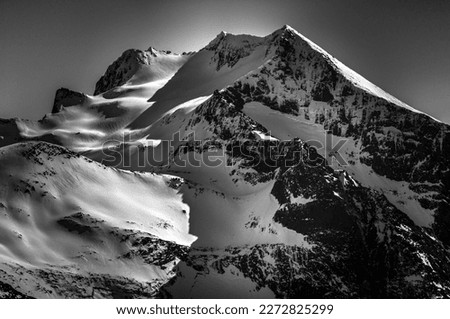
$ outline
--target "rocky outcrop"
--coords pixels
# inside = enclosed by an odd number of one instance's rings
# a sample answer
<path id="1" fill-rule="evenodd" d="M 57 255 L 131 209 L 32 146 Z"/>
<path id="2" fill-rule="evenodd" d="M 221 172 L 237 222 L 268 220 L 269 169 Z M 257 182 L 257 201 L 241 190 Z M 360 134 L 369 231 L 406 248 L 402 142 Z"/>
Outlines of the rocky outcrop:
<path id="1" fill-rule="evenodd" d="M 150 60 L 150 56 L 156 56 L 152 47 L 149 51 L 145 51 L 134 49 L 127 50 L 115 61 L 110 65 L 105 73 L 97 82 L 95 87 L 94 96 L 105 92 L 113 88 L 124 84 L 134 75 L 141 65 L 148 65 Z"/>
<path id="2" fill-rule="evenodd" d="M 85 94 L 67 89 L 68 88 L 61 88 L 56 91 L 53 107 L 52 109 L 52 113 L 57 113 L 61 111 L 63 107 L 68 107 L 76 105 L 80 105 L 84 103 L 87 97 Z"/>
<path id="3" fill-rule="evenodd" d="M 286 27 L 271 34 L 268 51 L 275 50 L 275 56 L 259 68 L 240 79 L 224 90 L 223 95 L 232 99 L 228 101 L 239 108 L 250 102 L 259 102 L 275 110 L 298 117 L 301 122 L 320 125 L 330 134 L 344 138 L 359 146 L 358 153 L 349 158 L 350 166 L 354 159 L 368 166 L 376 173 L 394 181 L 404 181 L 411 184 L 410 189 L 417 194 L 417 201 L 422 207 L 433 211 L 435 221 L 432 226 L 437 235 L 446 245 L 450 245 L 450 204 L 450 126 L 437 121 L 429 116 L 413 109 L 394 98 L 344 66 L 339 62 L 290 28 Z M 218 43 L 225 41 L 223 36 Z"/>
<path id="4" fill-rule="evenodd" d="M 245 149 L 240 154 L 227 152 L 231 162 L 238 163 L 240 170 L 257 170 L 247 178 L 248 183 L 261 183 L 269 176 L 276 181 L 271 192 L 280 205 L 273 218 L 273 222 L 304 235 L 306 240 L 313 248 L 281 244 L 229 247 L 223 250 L 211 249 L 193 249 L 184 262 L 184 266 L 178 270 L 179 274 L 165 288 L 174 298 L 186 297 L 186 284 L 196 289 L 196 282 L 189 282 L 177 287 L 177 280 L 186 280 L 186 267 L 198 278 L 223 274 L 249 279 L 256 285 L 256 289 L 269 288 L 279 298 L 450 298 L 450 259 L 444 245 L 426 230 L 415 225 L 413 221 L 389 202 L 381 193 L 363 187 L 344 171 L 335 171 L 327 165 L 325 160 L 306 144 L 298 140 L 287 142 L 264 142 L 271 144 L 272 156 L 276 161 L 269 163 L 265 160 L 266 154 L 260 151 L 270 149 L 255 140 L 247 140 Z M 236 141 L 232 138 L 222 142 L 222 148 L 226 149 Z"/>

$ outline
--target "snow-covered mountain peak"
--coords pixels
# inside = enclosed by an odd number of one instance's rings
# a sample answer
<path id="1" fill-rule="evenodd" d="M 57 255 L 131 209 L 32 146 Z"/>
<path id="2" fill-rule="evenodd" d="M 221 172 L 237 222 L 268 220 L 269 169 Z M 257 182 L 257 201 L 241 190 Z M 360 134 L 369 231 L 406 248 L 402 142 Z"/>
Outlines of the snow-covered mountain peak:
<path id="1" fill-rule="evenodd" d="M 280 29 L 284 30 L 296 31 L 295 32 L 297 31 L 289 25 L 287 24 L 286 24 Z"/>
<path id="2" fill-rule="evenodd" d="M 394 104 L 415 112 L 423 113 L 406 104 L 377 86 L 356 72 L 334 57 L 318 45 L 305 36 L 300 33 L 296 30 L 288 25 L 284 25 L 283 27 L 277 30 L 268 36 L 273 43 L 280 43 L 279 40 L 287 41 L 298 50 L 303 50 L 307 53 L 310 54 L 315 52 L 327 62 L 336 72 L 340 74 L 355 86 L 369 93 Z"/>
<path id="3" fill-rule="evenodd" d="M 233 34 L 225 31 L 221 31 L 209 44 L 205 46 L 204 50 L 222 50 L 226 48 L 241 48 L 247 46 L 256 46 L 265 44 L 266 45 L 270 44 L 276 37 L 282 36 L 286 34 L 286 32 L 291 33 L 297 33 L 293 28 L 285 24 L 282 28 L 278 29 L 269 35 L 264 37 L 256 36 L 248 34 Z"/>
<path id="4" fill-rule="evenodd" d="M 180 54 L 173 52 L 169 50 L 161 50 L 156 48 L 152 46 L 151 46 L 144 52 L 148 52 L 155 57 L 156 57 L 159 55 L 172 55 L 176 56 L 180 55 Z"/>
<path id="5" fill-rule="evenodd" d="M 147 49 L 147 52 L 151 53 L 152 55 L 156 57 L 159 52 L 158 50 L 151 46 Z"/>
<path id="6" fill-rule="evenodd" d="M 286 24 L 287 25 L 284 25 L 280 28 L 274 31 L 271 35 L 284 35 L 286 33 L 294 33 L 298 34 L 298 33 L 295 29 L 290 26 Z"/>
<path id="7" fill-rule="evenodd" d="M 223 31 L 217 35 L 211 42 L 203 49 L 213 51 L 219 51 L 232 48 L 237 49 L 243 48 L 251 46 L 255 46 L 263 43 L 264 38 L 256 36 L 246 34 L 242 34 L 236 35 Z"/>
<path id="8" fill-rule="evenodd" d="M 207 45 L 206 45 L 204 49 L 207 50 L 211 50 L 215 49 L 220 42 L 226 37 L 227 33 L 228 32 L 222 31 Z"/>
<path id="9" fill-rule="evenodd" d="M 110 65 L 105 73 L 96 84 L 94 95 L 97 95 L 124 84 L 131 80 L 133 84 L 139 84 L 159 80 L 168 79 L 192 56 L 188 54 L 182 55 L 176 54 L 169 51 L 159 50 L 152 47 L 145 51 L 137 49 L 131 49 L 127 50 L 115 61 Z"/>

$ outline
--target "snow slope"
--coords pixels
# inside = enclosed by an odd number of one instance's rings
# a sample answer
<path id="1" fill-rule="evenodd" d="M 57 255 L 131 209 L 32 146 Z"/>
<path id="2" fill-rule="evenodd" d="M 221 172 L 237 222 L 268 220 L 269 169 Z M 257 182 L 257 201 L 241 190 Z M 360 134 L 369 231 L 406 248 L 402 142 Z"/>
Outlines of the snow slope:
<path id="1" fill-rule="evenodd" d="M 267 52 L 268 44 L 264 42 L 262 38 L 251 36 L 238 36 L 222 33 L 203 49 L 195 54 L 182 66 L 174 77 L 158 92 L 148 101 L 153 101 L 156 103 L 146 111 L 129 126 L 132 128 L 142 128 L 150 125 L 155 122 L 165 113 L 181 104 L 198 97 L 211 95 L 215 90 L 219 90 L 233 83 L 240 77 L 257 68 L 270 58 L 271 54 Z M 241 50 L 243 45 L 246 45 L 241 58 L 239 55 L 232 65 L 228 64 L 221 65 L 220 54 L 221 51 L 236 50 Z"/>
<path id="2" fill-rule="evenodd" d="M 140 282 L 144 285 L 153 281 L 161 285 L 172 276 L 171 270 L 178 261 L 176 251 L 190 245 L 196 238 L 189 234 L 189 206 L 184 203 L 176 187 L 182 180 L 168 176 L 129 172 L 107 167 L 58 146 L 40 142 L 34 143 L 17 144 L 0 149 L 0 249 L 1 269 L 22 267 L 29 270 L 38 269 L 66 273 L 72 277 L 76 274 L 85 278 L 106 275 L 115 278 L 126 278 L 130 281 Z M 33 291 L 33 284 L 26 284 L 15 277 L 0 276 L 0 281 L 5 281 L 26 295 L 37 297 L 71 297 L 68 291 L 63 292 L 47 287 L 51 292 Z M 32 275 L 28 280 L 42 285 L 45 280 L 37 275 Z M 74 291 L 73 296 L 80 297 L 81 291 Z"/>
<path id="3" fill-rule="evenodd" d="M 41 139 L 46 136 L 51 136 L 52 140 L 78 152 L 83 152 L 102 149 L 105 141 L 116 140 L 123 141 L 129 133 L 127 126 L 137 117 L 154 103 L 147 100 L 163 87 L 184 63 L 191 58 L 191 53 L 182 55 L 160 51 L 150 48 L 149 51 L 133 50 L 125 51 L 121 57 L 110 66 L 105 74 L 97 84 L 97 91 L 105 91 L 93 96 L 85 94 L 81 103 L 74 105 L 70 104 L 66 106 L 64 99 L 58 104 L 59 92 L 66 89 L 60 89 L 56 94 L 54 109 L 58 112 L 46 114 L 42 120 L 37 122 L 19 120 L 15 121 L 18 128 L 17 140 Z"/>
<path id="4" fill-rule="evenodd" d="M 293 35 L 297 38 L 296 43 L 303 50 L 311 50 L 322 56 L 334 69 L 355 86 L 369 93 L 412 111 L 419 112 L 381 89 L 349 68 L 308 39 L 300 34 L 288 25 L 263 38 L 249 35 L 234 35 L 222 32 L 203 49 L 197 53 L 182 67 L 174 78 L 156 95 L 150 101 L 157 102 L 132 123 L 131 128 L 141 128 L 152 124 L 163 114 L 177 105 L 200 96 L 212 94 L 214 90 L 221 89 L 232 84 L 240 78 L 270 62 L 273 57 L 278 54 L 278 45 L 285 37 Z"/>
<path id="5" fill-rule="evenodd" d="M 310 46 L 314 50 L 318 52 L 331 62 L 338 72 L 339 72 L 356 86 L 374 95 L 384 99 L 395 104 L 403 107 L 411 111 L 422 113 L 424 113 L 410 106 L 391 95 L 380 88 L 365 78 L 361 75 L 354 71 L 331 55 L 319 46 L 301 34 L 291 27 L 286 25 L 281 29 L 295 34 L 296 36 L 300 38 Z"/>
<path id="6" fill-rule="evenodd" d="M 281 140 L 289 140 L 293 138 L 299 138 L 315 146 L 319 154 L 328 159 L 330 165 L 337 169 L 345 170 L 361 183 L 363 186 L 378 190 L 385 194 L 392 203 L 399 209 L 407 214 L 418 225 L 426 227 L 431 227 L 434 221 L 433 212 L 432 210 L 422 207 L 417 200 L 419 195 L 409 188 L 410 182 L 396 181 L 391 179 L 377 174 L 368 166 L 361 162 L 358 154 L 363 154 L 361 143 L 353 138 L 332 135 L 320 125 L 311 120 L 305 120 L 303 114 L 299 115 L 287 114 L 269 108 L 259 102 L 249 102 L 244 107 L 244 113 L 265 127 L 270 132 L 272 136 Z M 333 157 L 332 150 L 336 145 L 340 145 L 339 152 L 344 162 L 340 163 Z M 311 113 L 314 106 L 311 104 L 309 108 Z"/>
<path id="7" fill-rule="evenodd" d="M 171 78 L 175 72 L 190 58 L 191 54 L 177 54 L 169 51 L 157 50 L 151 47 L 146 51 L 131 49 L 126 51 L 115 61 L 110 65 L 105 73 L 96 84 L 94 95 L 102 94 L 107 95 L 111 94 L 110 90 L 123 85 L 128 84 L 134 86 L 166 79 Z"/>

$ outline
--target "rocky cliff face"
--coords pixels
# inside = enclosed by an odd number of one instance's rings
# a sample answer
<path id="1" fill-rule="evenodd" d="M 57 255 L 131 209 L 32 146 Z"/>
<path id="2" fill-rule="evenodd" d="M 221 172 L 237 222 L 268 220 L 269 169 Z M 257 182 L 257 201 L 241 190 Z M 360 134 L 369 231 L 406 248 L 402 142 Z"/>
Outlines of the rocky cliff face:
<path id="1" fill-rule="evenodd" d="M 212 146 L 224 151 L 227 163 L 236 169 L 229 177 L 241 174 L 247 183 L 257 186 L 268 181 L 275 181 L 270 193 L 277 201 L 277 208 L 272 217 L 272 224 L 279 224 L 304 236 L 311 247 L 291 246 L 284 243 L 235 246 L 222 250 L 211 248 L 194 248 L 179 270 L 179 275 L 163 290 L 174 297 L 190 297 L 185 294 L 187 284 L 193 290 L 203 290 L 201 280 L 191 281 L 188 272 L 194 272 L 196 277 L 204 277 L 206 281 L 216 275 L 248 278 L 254 283 L 256 291 L 268 287 L 279 298 L 340 298 L 351 297 L 378 298 L 407 297 L 428 298 L 450 296 L 449 268 L 438 261 L 449 259 L 444 244 L 435 238 L 432 231 L 416 226 L 408 216 L 397 208 L 380 192 L 364 187 L 344 170 L 337 171 L 328 166 L 326 159 L 319 155 L 314 148 L 298 139 L 282 141 L 272 139 L 260 140 L 254 131 L 269 135 L 268 130 L 243 113 L 241 95 L 233 95 L 236 91 L 228 89 L 221 92 L 216 92 L 211 99 L 198 108 L 187 125 L 187 131 L 203 130 L 208 132 L 208 149 Z M 260 217 L 253 217 L 246 226 L 262 232 L 277 232 L 260 224 Z M 206 150 L 187 142 L 181 148 L 200 153 Z"/>
<path id="2" fill-rule="evenodd" d="M 59 89 L 58 89 L 55 95 L 54 104 L 53 103 L 52 113 L 56 113 L 60 112 L 63 107 L 68 107 L 70 106 L 83 104 L 87 98 L 85 94 L 78 92 L 73 91 L 66 88 L 61 88 Z"/>
<path id="3" fill-rule="evenodd" d="M 145 51 L 134 49 L 127 50 L 115 61 L 110 65 L 105 73 L 96 84 L 94 94 L 97 95 L 124 84 L 135 74 L 141 65 L 149 65 L 150 63 L 151 57 L 157 57 L 151 47 L 149 51 Z"/>
<path id="4" fill-rule="evenodd" d="M 20 132 L 16 124 L 16 121 L 12 119 L 8 120 L 4 119 L 0 119 L 0 146 L 3 146 L 12 144 L 17 142 L 20 138 Z"/>
<path id="5" fill-rule="evenodd" d="M 154 76 L 161 76 L 157 73 L 163 73 L 165 75 L 176 72 L 176 71 L 193 53 L 174 54 L 171 51 L 157 50 L 151 47 L 147 50 L 130 49 L 126 51 L 115 61 L 110 65 L 105 73 L 96 84 L 94 94 L 97 95 L 106 92 L 111 89 L 118 87 L 126 83 L 130 80 L 142 69 L 150 69 L 146 73 L 156 73 Z M 161 68 L 161 64 L 163 64 L 163 68 Z"/>
<path id="6" fill-rule="evenodd" d="M 445 243 L 449 245 L 449 216 L 446 212 L 450 211 L 449 201 L 450 179 L 450 129 L 448 125 L 437 121 L 422 113 L 413 110 L 353 72 L 291 29 L 287 27 L 274 33 L 265 40 L 269 42 L 267 52 L 275 50 L 275 55 L 261 67 L 241 78 L 232 85 L 225 89 L 224 95 L 239 109 L 252 102 L 258 102 L 265 106 L 295 118 L 296 122 L 307 124 L 314 124 L 333 136 L 342 138 L 357 146 L 342 155 L 347 164 L 343 169 L 353 170 L 352 165 L 365 164 L 377 174 L 394 181 L 405 181 L 415 197 L 414 201 L 425 210 L 431 211 L 434 218 L 432 225 L 437 234 Z M 217 56 L 227 57 L 225 61 L 217 60 L 217 66 L 229 64 L 252 51 L 252 45 L 242 46 L 243 53 L 237 49 L 227 50 L 230 44 L 223 44 L 224 36 L 218 38 L 212 47 L 217 49 Z M 311 136 L 300 136 L 303 140 L 310 140 Z M 317 141 L 324 140 L 319 136 L 312 136 Z M 267 126 L 266 131 L 275 131 L 273 127 Z M 262 45 L 257 41 L 253 46 Z"/>

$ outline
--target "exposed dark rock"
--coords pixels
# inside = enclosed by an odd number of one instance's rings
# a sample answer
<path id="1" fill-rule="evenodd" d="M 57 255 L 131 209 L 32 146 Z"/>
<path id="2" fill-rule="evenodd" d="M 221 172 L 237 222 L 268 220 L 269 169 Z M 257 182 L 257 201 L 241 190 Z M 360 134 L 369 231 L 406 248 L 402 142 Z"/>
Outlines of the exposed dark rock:
<path id="1" fill-rule="evenodd" d="M 84 103 L 86 99 L 87 98 L 85 94 L 78 92 L 73 91 L 65 88 L 61 88 L 56 91 L 53 107 L 52 109 L 52 113 L 56 113 L 60 112 L 63 107 L 69 107 L 75 105 L 80 105 Z"/>
<path id="2" fill-rule="evenodd" d="M 33 298 L 28 296 L 20 292 L 15 289 L 10 285 L 2 282 L 0 282 L 0 299 L 35 299 Z"/>
<path id="3" fill-rule="evenodd" d="M 115 61 L 110 65 L 105 73 L 97 82 L 95 88 L 94 95 L 97 95 L 106 92 L 111 89 L 118 86 L 125 84 L 134 75 L 141 65 L 149 64 L 149 56 L 147 55 L 155 56 L 154 49 L 150 47 L 149 51 L 144 51 L 135 49 L 131 49 L 126 51 Z"/>

